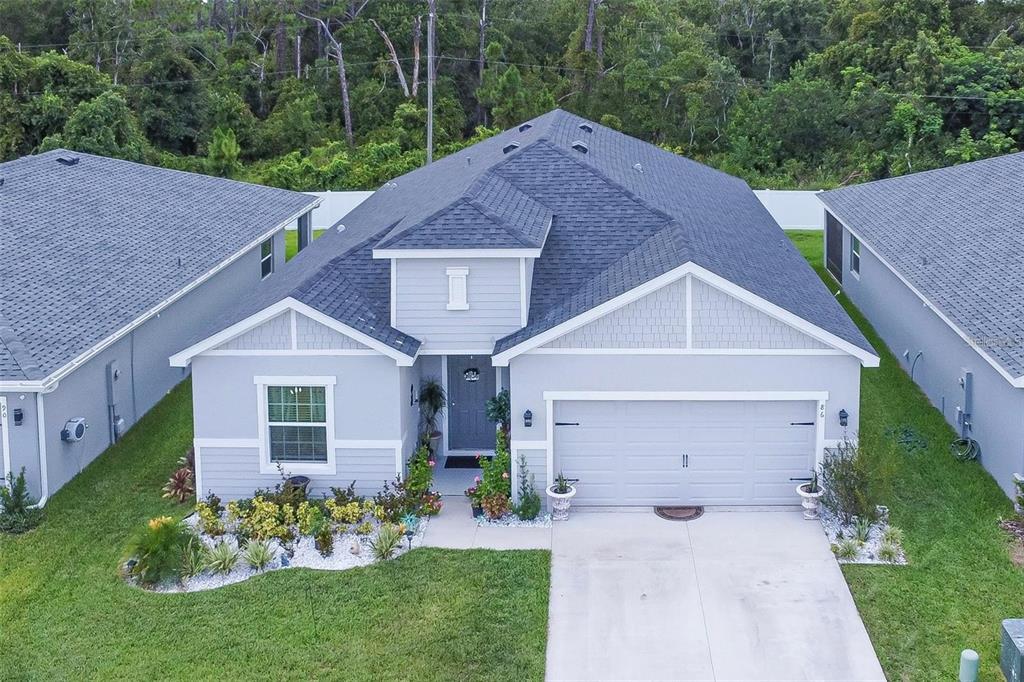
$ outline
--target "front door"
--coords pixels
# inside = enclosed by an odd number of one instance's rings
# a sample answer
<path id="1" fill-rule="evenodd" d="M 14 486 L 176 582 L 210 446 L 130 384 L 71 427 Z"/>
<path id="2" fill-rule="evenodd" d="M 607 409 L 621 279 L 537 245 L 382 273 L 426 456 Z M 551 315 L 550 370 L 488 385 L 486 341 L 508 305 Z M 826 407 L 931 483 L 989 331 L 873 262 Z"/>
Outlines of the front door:
<path id="1" fill-rule="evenodd" d="M 463 449 L 493 450 L 496 442 L 496 425 L 486 419 L 486 401 L 496 394 L 496 375 L 489 356 L 476 355 L 472 356 L 451 356 L 447 357 L 448 373 L 447 379 L 448 415 L 448 450 Z"/>

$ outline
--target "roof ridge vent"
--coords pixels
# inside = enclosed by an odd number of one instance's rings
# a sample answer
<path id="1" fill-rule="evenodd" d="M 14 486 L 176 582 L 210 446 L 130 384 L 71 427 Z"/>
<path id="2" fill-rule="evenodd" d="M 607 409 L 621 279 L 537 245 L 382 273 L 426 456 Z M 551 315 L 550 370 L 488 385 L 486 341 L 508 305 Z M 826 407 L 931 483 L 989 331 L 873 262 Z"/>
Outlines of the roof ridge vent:
<path id="1" fill-rule="evenodd" d="M 578 128 L 583 131 L 587 133 L 593 133 L 593 126 L 589 123 L 586 122 L 579 124 Z"/>
<path id="2" fill-rule="evenodd" d="M 587 145 L 583 141 L 579 140 L 575 140 L 572 144 L 572 149 L 584 154 L 588 153 L 589 149 Z"/>
<path id="3" fill-rule="evenodd" d="M 76 166 L 79 162 L 79 157 L 65 156 L 61 156 L 56 159 L 58 163 L 59 163 L 65 166 Z"/>
<path id="4" fill-rule="evenodd" d="M 522 133 L 528 130 L 534 126 L 530 123 L 524 123 L 519 126 L 518 131 Z"/>
<path id="5" fill-rule="evenodd" d="M 638 172 L 642 174 L 643 174 L 644 170 L 641 164 L 641 163 L 638 162 L 633 165 L 633 169 Z"/>
<path id="6" fill-rule="evenodd" d="M 509 144 L 504 146 L 502 149 L 503 154 L 507 154 L 519 148 L 520 144 L 514 141 Z"/>

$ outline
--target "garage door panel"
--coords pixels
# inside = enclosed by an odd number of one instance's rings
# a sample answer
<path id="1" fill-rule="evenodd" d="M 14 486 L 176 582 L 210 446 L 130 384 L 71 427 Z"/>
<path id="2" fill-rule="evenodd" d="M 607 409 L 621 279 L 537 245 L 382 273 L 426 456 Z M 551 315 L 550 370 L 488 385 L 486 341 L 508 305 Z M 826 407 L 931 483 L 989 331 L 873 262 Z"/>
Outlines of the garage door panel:
<path id="1" fill-rule="evenodd" d="M 555 471 L 580 480 L 575 503 L 583 505 L 652 505 L 656 504 L 761 505 L 798 503 L 791 478 L 806 477 L 813 466 L 815 427 L 790 424 L 815 420 L 816 405 L 811 402 L 647 401 L 580 401 L 555 403 L 556 422 L 579 423 L 579 426 L 555 426 Z M 688 466 L 683 466 L 683 454 L 688 455 Z"/>

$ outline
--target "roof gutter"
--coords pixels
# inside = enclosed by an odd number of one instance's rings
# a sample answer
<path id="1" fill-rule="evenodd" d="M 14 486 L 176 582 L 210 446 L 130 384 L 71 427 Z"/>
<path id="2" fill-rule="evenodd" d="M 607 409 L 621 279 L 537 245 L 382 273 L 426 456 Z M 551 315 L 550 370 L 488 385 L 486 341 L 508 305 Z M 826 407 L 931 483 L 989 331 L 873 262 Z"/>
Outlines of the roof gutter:
<path id="1" fill-rule="evenodd" d="M 302 209 L 246 245 L 210 270 L 177 291 L 171 296 L 122 327 L 43 379 L 25 382 L 12 382 L 0 381 L 0 390 L 6 390 L 48 393 L 55 390 L 59 381 L 127 334 L 158 314 L 224 269 L 298 218 L 320 205 L 323 199 L 318 197 L 311 197 L 311 201 Z"/>

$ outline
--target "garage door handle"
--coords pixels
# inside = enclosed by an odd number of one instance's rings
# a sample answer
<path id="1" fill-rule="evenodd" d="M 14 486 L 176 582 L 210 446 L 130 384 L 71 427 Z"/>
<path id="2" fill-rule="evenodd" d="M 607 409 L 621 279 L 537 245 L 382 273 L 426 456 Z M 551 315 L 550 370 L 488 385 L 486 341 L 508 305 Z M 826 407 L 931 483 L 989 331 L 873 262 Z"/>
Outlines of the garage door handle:
<path id="1" fill-rule="evenodd" d="M 554 426 L 578 426 L 581 425 L 577 422 L 555 422 Z"/>
<path id="2" fill-rule="evenodd" d="M 791 422 L 790 425 L 812 426 L 814 426 L 816 422 Z"/>
<path id="3" fill-rule="evenodd" d="M 792 481 L 809 482 L 813 480 L 811 477 L 792 477 L 788 480 Z"/>

